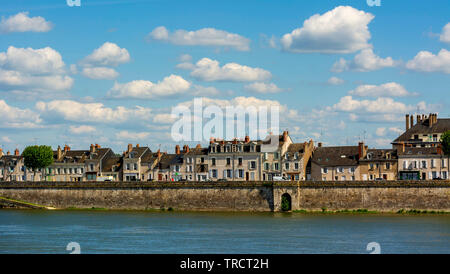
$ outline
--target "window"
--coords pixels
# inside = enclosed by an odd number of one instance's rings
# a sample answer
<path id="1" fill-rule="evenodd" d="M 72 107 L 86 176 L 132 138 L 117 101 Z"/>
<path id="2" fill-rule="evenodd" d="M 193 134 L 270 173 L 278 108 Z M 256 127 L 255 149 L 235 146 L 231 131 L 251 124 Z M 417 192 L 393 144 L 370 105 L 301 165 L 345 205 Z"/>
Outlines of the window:
<path id="1" fill-rule="evenodd" d="M 250 180 L 255 180 L 255 173 L 254 172 L 250 172 Z"/>
<path id="2" fill-rule="evenodd" d="M 285 158 L 287 161 L 289 157 L 288 154 L 290 153 L 286 152 L 285 154 Z"/>
<path id="3" fill-rule="evenodd" d="M 426 160 L 422 160 L 421 164 L 422 163 L 421 167 L 422 165 L 422 168 L 427 168 L 427 164 Z"/>
<path id="4" fill-rule="evenodd" d="M 328 169 L 329 168 L 326 167 L 322 168 L 322 172 L 323 174 L 327 174 L 328 173 Z"/>
<path id="5" fill-rule="evenodd" d="M 274 170 L 279 170 L 279 163 L 274 163 Z"/>
<path id="6" fill-rule="evenodd" d="M 299 169 L 299 163 L 295 163 L 294 165 L 294 169 L 297 170 Z"/>
<path id="7" fill-rule="evenodd" d="M 134 163 L 134 170 L 138 170 L 138 168 L 137 163 Z"/>
<path id="8" fill-rule="evenodd" d="M 226 158 L 226 165 L 230 165 L 231 163 L 231 158 Z"/>
<path id="9" fill-rule="evenodd" d="M 346 180 L 346 176 L 342 176 L 341 179 L 341 181 L 345 181 Z"/>
<path id="10" fill-rule="evenodd" d="M 251 161 L 249 162 L 250 164 L 250 169 L 256 169 L 256 161 Z"/>
<path id="11" fill-rule="evenodd" d="M 298 158 L 298 152 L 295 152 L 294 157 L 295 160 L 299 159 Z"/>
<path id="12" fill-rule="evenodd" d="M 201 163 L 204 163 L 204 157 L 201 157 Z"/>
<path id="13" fill-rule="evenodd" d="M 391 164 L 390 163 L 386 163 L 385 167 L 388 171 L 391 167 Z"/>
<path id="14" fill-rule="evenodd" d="M 214 169 L 212 171 L 212 176 L 213 178 L 217 178 L 217 171 L 218 170 Z"/>
<path id="15" fill-rule="evenodd" d="M 269 163 L 265 163 L 264 165 L 264 169 L 267 170 L 271 169 L 270 168 L 270 167 Z"/>
<path id="16" fill-rule="evenodd" d="M 351 173 L 354 173 L 355 171 L 355 167 L 351 167 L 350 170 Z"/>
<path id="17" fill-rule="evenodd" d="M 441 160 L 441 165 L 442 167 L 446 167 L 446 160 L 444 159 Z"/>
<path id="18" fill-rule="evenodd" d="M 274 155 L 274 159 L 277 160 L 278 160 L 279 156 L 278 152 L 275 152 Z"/>
<path id="19" fill-rule="evenodd" d="M 232 170 L 231 169 L 227 169 L 226 172 L 226 177 L 228 178 L 232 178 L 233 177 L 232 172 Z"/>
<path id="20" fill-rule="evenodd" d="M 266 151 L 264 154 L 264 160 L 267 160 L 268 158 L 268 154 Z"/>
<path id="21" fill-rule="evenodd" d="M 242 158 L 238 158 L 238 165 L 242 165 L 243 159 Z"/>
<path id="22" fill-rule="evenodd" d="M 180 171 L 180 166 L 178 165 L 175 166 L 175 171 L 178 172 Z"/>
<path id="23" fill-rule="evenodd" d="M 369 169 L 373 170 L 374 168 L 374 164 L 372 163 L 369 164 Z"/>
<path id="24" fill-rule="evenodd" d="M 94 165 L 92 164 L 90 164 L 90 170 L 93 171 L 94 171 Z M 128 164 L 128 168 L 129 170 L 129 166 Z"/>
<path id="25" fill-rule="evenodd" d="M 211 161 L 212 166 L 215 166 L 216 164 L 216 159 L 214 158 L 212 158 Z"/>
<path id="26" fill-rule="evenodd" d="M 244 170 L 243 169 L 239 169 L 238 172 L 238 176 L 239 178 L 243 178 L 244 176 Z"/>
<path id="27" fill-rule="evenodd" d="M 431 167 L 433 168 L 437 167 L 435 165 L 435 159 L 431 159 Z"/>
<path id="28" fill-rule="evenodd" d="M 288 170 L 289 170 L 289 163 L 285 163 L 285 169 Z"/>
<path id="29" fill-rule="evenodd" d="M 344 172 L 344 168 L 342 167 L 338 167 L 337 170 L 337 172 L 342 173 Z"/>

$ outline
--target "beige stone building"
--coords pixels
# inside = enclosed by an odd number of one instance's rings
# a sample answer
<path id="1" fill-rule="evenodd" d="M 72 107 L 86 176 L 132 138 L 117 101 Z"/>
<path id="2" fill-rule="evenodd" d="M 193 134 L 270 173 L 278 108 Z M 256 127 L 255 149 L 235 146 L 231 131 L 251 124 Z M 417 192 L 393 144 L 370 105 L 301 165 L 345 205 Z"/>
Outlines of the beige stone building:
<path id="1" fill-rule="evenodd" d="M 311 176 L 312 180 L 323 181 L 344 181 L 359 180 L 360 176 L 359 165 L 358 161 L 361 151 L 359 151 L 359 146 L 344 146 L 324 147 L 319 145 L 313 152 L 311 162 Z"/>
<path id="2" fill-rule="evenodd" d="M 394 149 L 368 149 L 362 142 L 359 145 L 362 152 L 362 156 L 359 160 L 360 181 L 361 180 L 365 181 L 370 180 L 397 180 L 398 164 L 398 160 L 397 151 Z"/>
<path id="3" fill-rule="evenodd" d="M 30 179 L 30 178 L 34 179 L 34 175 L 31 174 L 26 168 L 24 164 L 24 157 L 20 155 L 18 148 L 15 150 L 14 155 L 11 155 L 9 151 L 4 155 L 2 150 L 0 148 L 0 181 L 25 181 Z M 31 177 L 27 179 L 27 172 L 29 177 Z M 40 179 L 39 175 L 36 179 Z"/>
<path id="4" fill-rule="evenodd" d="M 65 145 L 63 150 L 59 145 L 56 151 L 53 151 L 53 164 L 48 167 L 47 178 L 50 181 L 85 181 L 85 175 L 86 165 L 85 161 L 89 156 L 89 150 L 73 150 L 67 145 Z"/>
<path id="5" fill-rule="evenodd" d="M 445 179 L 449 179 L 449 165 L 447 156 L 444 156 L 440 147 L 427 147 L 423 148 L 419 147 L 403 147 L 398 153 L 398 177 L 402 180 L 422 180 Z"/>
<path id="6" fill-rule="evenodd" d="M 282 176 L 291 180 L 307 180 L 307 167 L 312 155 L 314 148 L 314 143 L 311 139 L 309 142 L 299 143 L 290 143 L 282 157 Z"/>
<path id="7" fill-rule="evenodd" d="M 147 147 L 142 147 L 138 144 L 134 147 L 130 144 L 128 144 L 127 149 L 123 155 L 122 175 L 123 181 L 140 181 L 143 174 L 145 180 L 145 174 L 146 170 L 141 170 L 142 164 L 142 159 L 147 157 L 147 154 L 152 154 L 151 150 Z"/>

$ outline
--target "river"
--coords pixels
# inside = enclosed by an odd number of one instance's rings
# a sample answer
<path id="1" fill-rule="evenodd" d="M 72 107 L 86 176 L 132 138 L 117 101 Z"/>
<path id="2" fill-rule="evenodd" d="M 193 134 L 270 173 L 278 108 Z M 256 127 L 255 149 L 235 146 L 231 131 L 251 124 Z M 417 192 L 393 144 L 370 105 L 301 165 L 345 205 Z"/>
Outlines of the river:
<path id="1" fill-rule="evenodd" d="M 65 249 L 69 242 L 78 242 L 82 253 L 370 253 L 366 249 L 369 242 L 379 243 L 380 253 L 450 253 L 450 215 L 413 215 L 345 214 L 256 213 L 173 212 L 102 211 L 94 210 L 47 211 L 43 210 L 0 210 L 0 253 L 71 253 Z"/>

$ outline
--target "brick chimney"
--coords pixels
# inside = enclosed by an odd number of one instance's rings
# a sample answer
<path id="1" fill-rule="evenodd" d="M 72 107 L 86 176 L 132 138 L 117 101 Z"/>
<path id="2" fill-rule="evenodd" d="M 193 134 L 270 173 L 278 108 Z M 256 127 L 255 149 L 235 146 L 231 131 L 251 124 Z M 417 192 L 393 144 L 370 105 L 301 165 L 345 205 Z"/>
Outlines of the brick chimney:
<path id="1" fill-rule="evenodd" d="M 430 128 L 433 126 L 434 120 L 433 115 L 434 114 L 430 113 L 428 119 L 429 126 Z"/>
<path id="2" fill-rule="evenodd" d="M 4 156 L 3 155 L 3 151 L 1 147 L 0 149 L 0 157 Z"/>
<path id="3" fill-rule="evenodd" d="M 127 152 L 131 152 L 133 147 L 132 144 L 128 144 L 127 151 Z"/>
<path id="4" fill-rule="evenodd" d="M 362 159 L 366 157 L 366 145 L 365 147 L 364 142 L 359 142 L 358 145 L 358 153 L 359 159 Z"/>
<path id="5" fill-rule="evenodd" d="M 15 157 L 16 156 L 20 156 L 19 150 L 17 147 L 14 152 Z"/>
<path id="6" fill-rule="evenodd" d="M 57 159 L 61 159 L 62 157 L 62 151 L 60 146 L 58 144 L 57 153 Z"/>
<path id="7" fill-rule="evenodd" d="M 180 153 L 180 147 L 181 146 L 177 145 L 175 147 L 175 152 L 178 156 Z"/>
<path id="8" fill-rule="evenodd" d="M 210 144 L 212 144 L 216 141 L 215 140 L 212 136 L 210 139 Z"/>
<path id="9" fill-rule="evenodd" d="M 197 144 L 196 147 L 196 149 L 201 149 L 201 144 Z"/>
<path id="10" fill-rule="evenodd" d="M 98 149 L 102 148 L 101 147 L 99 144 L 95 144 L 95 148 Z"/>
<path id="11" fill-rule="evenodd" d="M 418 123 L 418 124 L 422 122 L 421 119 L 421 117 L 418 113 L 416 116 L 417 121 L 415 122 Z"/>
<path id="12" fill-rule="evenodd" d="M 412 128 L 414 124 L 414 115 L 411 115 L 410 118 L 410 128 Z"/>
<path id="13" fill-rule="evenodd" d="M 185 151 L 185 153 L 189 153 L 190 150 L 188 145 L 185 145 L 184 153 Z"/>
<path id="14" fill-rule="evenodd" d="M 160 159 L 161 155 L 160 149 L 158 149 L 157 154 L 158 159 Z"/>
<path id="15" fill-rule="evenodd" d="M 322 147 L 322 142 L 319 142 L 318 145 L 318 147 Z"/>
<path id="16" fill-rule="evenodd" d="M 10 155 L 10 151 L 7 151 L 7 155 Z"/>
<path id="17" fill-rule="evenodd" d="M 64 147 L 64 152 L 70 151 L 70 147 L 66 144 Z"/>
<path id="18" fill-rule="evenodd" d="M 95 153 L 96 147 L 96 145 L 95 147 L 92 143 L 90 146 L 90 151 L 91 153 Z"/>
<path id="19" fill-rule="evenodd" d="M 136 144 L 136 147 L 139 148 L 139 144 Z"/>
<path id="20" fill-rule="evenodd" d="M 407 114 L 405 116 L 406 128 L 405 126 L 406 131 L 409 130 L 410 126 L 409 121 L 409 116 L 411 115 Z"/>
<path id="21" fill-rule="evenodd" d="M 249 143 L 250 141 L 250 137 L 247 135 L 246 134 L 244 141 L 246 142 L 244 143 Z"/>
<path id="22" fill-rule="evenodd" d="M 283 142 L 287 142 L 288 136 L 288 131 L 284 131 L 283 134 Z"/>

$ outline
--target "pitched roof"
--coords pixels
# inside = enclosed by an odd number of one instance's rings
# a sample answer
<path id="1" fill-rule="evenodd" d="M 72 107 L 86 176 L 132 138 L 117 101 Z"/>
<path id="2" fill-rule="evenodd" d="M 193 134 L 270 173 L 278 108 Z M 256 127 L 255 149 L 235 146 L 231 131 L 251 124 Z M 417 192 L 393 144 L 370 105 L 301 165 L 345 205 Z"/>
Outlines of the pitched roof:
<path id="1" fill-rule="evenodd" d="M 161 169 L 169 169 L 170 167 L 171 162 L 177 157 L 175 156 L 180 156 L 176 154 L 162 154 L 160 160 L 158 164 L 158 168 Z"/>
<path id="2" fill-rule="evenodd" d="M 366 162 L 375 161 L 395 161 L 398 159 L 397 154 L 397 150 L 393 149 L 368 149 L 365 157 L 361 159 L 358 160 L 363 161 L 368 161 Z"/>
<path id="3" fill-rule="evenodd" d="M 353 166 L 358 164 L 358 146 L 336 146 L 334 147 L 319 147 L 313 152 L 312 161 L 319 165 L 324 166 Z"/>
<path id="4" fill-rule="evenodd" d="M 429 127 L 429 121 L 427 118 L 425 121 L 417 123 L 394 140 L 393 143 L 404 142 L 408 141 L 413 140 L 413 136 L 416 134 L 427 134 L 442 133 L 448 130 L 450 130 L 450 119 L 446 118 L 439 118 L 436 123 Z"/>
<path id="5" fill-rule="evenodd" d="M 148 147 L 133 147 L 131 151 L 130 152 L 126 152 L 125 157 L 128 158 L 139 158 L 143 156 L 145 154 L 143 153 L 151 152 L 150 148 Z"/>
<path id="6" fill-rule="evenodd" d="M 105 161 L 102 167 L 102 171 L 105 172 L 115 172 L 120 170 L 120 166 L 122 165 L 122 157 L 118 156 L 114 156 L 112 157 L 108 157 Z"/>
<path id="7" fill-rule="evenodd" d="M 405 151 L 399 150 L 398 154 L 401 156 L 406 156 L 410 155 L 411 156 L 430 155 L 439 155 L 439 151 L 438 147 L 405 147 Z"/>

